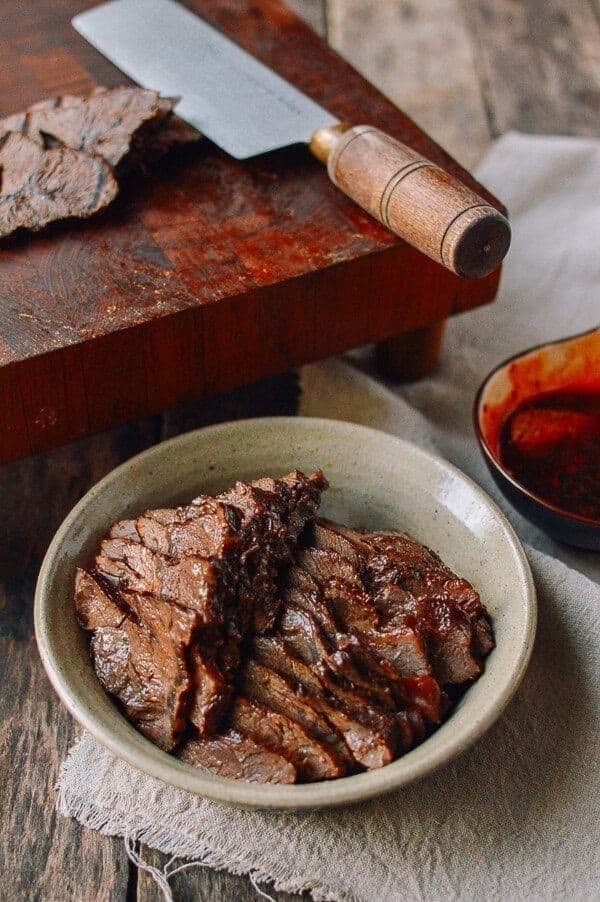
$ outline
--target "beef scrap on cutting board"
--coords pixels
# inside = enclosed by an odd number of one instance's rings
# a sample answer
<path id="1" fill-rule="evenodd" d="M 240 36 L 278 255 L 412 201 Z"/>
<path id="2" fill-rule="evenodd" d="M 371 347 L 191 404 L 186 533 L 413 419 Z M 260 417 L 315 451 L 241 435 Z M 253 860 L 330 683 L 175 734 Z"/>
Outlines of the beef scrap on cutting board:
<path id="1" fill-rule="evenodd" d="M 36 230 L 53 221 L 73 217 L 88 217 L 105 207 L 113 200 L 118 191 L 118 184 L 110 166 L 101 158 L 62 146 L 46 149 L 26 136 L 13 132 L 8 132 L 0 138 L 0 237 L 6 236 L 20 228 Z"/>
<path id="2" fill-rule="evenodd" d="M 119 87 L 114 89 L 98 88 L 88 97 L 67 95 L 38 102 L 22 112 L 0 119 L 0 238 L 22 228 L 37 230 L 53 221 L 73 217 L 86 218 L 106 207 L 116 196 L 125 165 L 136 166 L 163 153 L 173 145 L 197 139 L 198 133 L 171 114 L 175 100 L 162 97 L 155 91 L 134 87 Z"/>
<path id="3" fill-rule="evenodd" d="M 434 552 L 403 533 L 390 530 L 370 532 L 315 518 L 326 481 L 320 470 L 308 476 L 296 470 L 283 478 L 241 482 L 215 497 L 201 496 L 183 507 L 147 511 L 139 517 L 115 523 L 101 544 L 91 572 L 77 571 L 75 602 L 80 623 L 91 632 L 91 652 L 99 679 L 138 728 L 155 743 L 187 762 L 222 776 L 258 782 L 288 783 L 328 779 L 384 766 L 426 738 L 451 711 L 449 696 L 478 677 L 494 643 L 489 618 L 474 587 L 451 571 Z"/>

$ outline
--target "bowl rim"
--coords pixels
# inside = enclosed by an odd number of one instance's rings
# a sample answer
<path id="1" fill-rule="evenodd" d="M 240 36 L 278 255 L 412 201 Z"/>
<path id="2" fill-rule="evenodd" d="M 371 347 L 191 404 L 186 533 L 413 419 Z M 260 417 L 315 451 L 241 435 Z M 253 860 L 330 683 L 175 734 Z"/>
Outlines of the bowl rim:
<path id="1" fill-rule="evenodd" d="M 379 430 L 346 421 L 306 417 L 284 416 L 243 419 L 199 428 L 156 444 L 120 464 L 92 486 L 73 508 L 57 530 L 44 557 L 36 585 L 34 603 L 34 623 L 37 646 L 44 667 L 54 689 L 75 720 L 116 757 L 165 784 L 219 802 L 239 807 L 279 810 L 305 810 L 336 807 L 359 802 L 393 791 L 421 779 L 448 763 L 471 747 L 496 721 L 518 688 L 529 662 L 535 637 L 537 621 L 536 591 L 531 570 L 523 547 L 510 523 L 495 503 L 479 485 L 442 457 L 409 441 Z M 503 673 L 499 689 L 495 684 L 491 699 L 463 730 L 448 736 L 445 743 L 428 749 L 427 740 L 419 746 L 420 759 L 411 763 L 408 753 L 383 768 L 332 780 L 288 786 L 255 784 L 223 778 L 192 768 L 163 752 L 142 736 L 143 748 L 132 748 L 128 742 L 114 736 L 110 724 L 104 724 L 89 705 L 80 706 L 72 696 L 69 679 L 52 653 L 49 631 L 45 616 L 52 576 L 52 566 L 73 523 L 94 497 L 115 481 L 134 463 L 150 464 L 153 458 L 179 442 L 191 441 L 192 437 L 208 440 L 218 431 L 241 428 L 250 423 L 268 428 L 309 425 L 313 428 L 335 429 L 347 437 L 348 430 L 385 440 L 432 465 L 447 471 L 467 484 L 478 500 L 486 506 L 502 529 L 506 542 L 516 562 L 523 601 L 524 627 L 517 640 L 510 668 Z"/>
<path id="2" fill-rule="evenodd" d="M 596 332 L 600 333 L 600 325 L 563 338 L 542 342 L 529 348 L 516 353 L 497 364 L 487 375 L 479 386 L 474 399 L 472 411 L 472 418 L 474 430 L 479 444 L 486 457 L 510 484 L 530 501 L 557 517 L 588 528 L 600 529 L 600 520 L 576 514 L 556 505 L 533 492 L 516 479 L 493 452 L 485 436 L 480 420 L 479 413 L 483 395 L 491 379 L 499 372 L 515 361 L 544 348 L 563 344 Z"/>

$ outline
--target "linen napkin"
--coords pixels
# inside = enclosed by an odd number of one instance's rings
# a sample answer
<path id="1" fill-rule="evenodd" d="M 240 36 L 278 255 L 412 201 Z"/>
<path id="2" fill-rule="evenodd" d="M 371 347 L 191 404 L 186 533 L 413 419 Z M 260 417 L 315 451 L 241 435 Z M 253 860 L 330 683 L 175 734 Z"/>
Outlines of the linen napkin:
<path id="1" fill-rule="evenodd" d="M 594 326 L 600 317 L 599 276 L 600 209 L 591 186 L 600 184 L 600 144 L 590 140 L 506 135 L 493 146 L 477 174 L 510 208 L 514 236 L 497 303 L 449 324 L 440 371 L 416 385 L 393 390 L 370 378 L 368 352 L 353 355 L 353 363 L 332 361 L 303 368 L 302 413 L 366 423 L 435 448 L 483 484 L 503 506 L 528 546 L 539 601 L 539 629 L 532 660 L 518 693 L 500 720 L 472 750 L 435 775 L 394 795 L 343 810 L 285 814 L 235 810 L 168 787 L 118 761 L 84 734 L 71 750 L 60 774 L 58 811 L 107 834 L 124 836 L 129 846 L 139 840 L 169 854 L 238 873 L 276 889 L 311 893 L 315 899 L 367 902 L 374 900 L 589 900 L 598 898 L 600 847 L 598 773 L 600 769 L 600 590 L 592 579 L 600 574 L 600 563 L 595 555 L 558 546 L 519 517 L 498 495 L 481 462 L 470 424 L 471 403 L 479 382 L 494 364 L 519 349 Z M 165 873 L 155 874 L 167 898 L 171 896 Z"/>

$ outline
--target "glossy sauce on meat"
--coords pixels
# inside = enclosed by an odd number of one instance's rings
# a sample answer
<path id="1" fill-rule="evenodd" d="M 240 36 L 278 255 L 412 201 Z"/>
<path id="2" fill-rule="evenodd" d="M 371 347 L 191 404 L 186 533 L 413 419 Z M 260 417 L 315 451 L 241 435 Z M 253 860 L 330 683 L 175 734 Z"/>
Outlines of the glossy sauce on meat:
<path id="1" fill-rule="evenodd" d="M 184 507 L 146 511 L 135 519 L 114 524 L 100 546 L 90 571 L 77 571 L 75 601 L 79 622 L 90 634 L 90 650 L 98 678 L 136 728 L 157 745 L 190 764 L 225 777 L 263 783 L 286 783 L 332 779 L 384 766 L 423 741 L 448 715 L 456 695 L 483 672 L 484 659 L 494 644 L 489 618 L 474 586 L 451 571 L 435 553 L 406 534 L 394 530 L 366 531 L 316 518 L 321 494 L 328 484 L 320 470 L 308 476 L 296 471 L 283 478 L 241 483 L 213 498 L 203 495 Z"/>

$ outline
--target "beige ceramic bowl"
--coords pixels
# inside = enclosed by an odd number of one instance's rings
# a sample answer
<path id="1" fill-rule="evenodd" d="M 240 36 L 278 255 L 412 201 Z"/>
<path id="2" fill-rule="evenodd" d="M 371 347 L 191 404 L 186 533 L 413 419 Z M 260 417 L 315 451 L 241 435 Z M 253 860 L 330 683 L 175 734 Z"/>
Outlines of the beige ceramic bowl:
<path id="1" fill-rule="evenodd" d="M 267 418 L 229 423 L 192 432 L 153 447 L 114 470 L 89 491 L 68 516 L 53 539 L 42 566 L 35 595 L 35 628 L 40 655 L 55 689 L 73 716 L 115 755 L 163 782 L 225 803 L 262 808 L 297 809 L 331 806 L 354 802 L 396 789 L 420 778 L 459 755 L 488 729 L 516 690 L 527 665 L 535 633 L 536 605 L 531 574 L 521 545 L 503 515 L 483 491 L 449 463 L 402 440 L 363 427 L 337 421 L 296 418 Z M 437 551 L 452 568 L 475 583 L 493 619 L 497 647 L 488 658 L 484 675 L 469 689 L 447 722 L 420 746 L 385 768 L 333 781 L 292 786 L 258 785 L 225 779 L 186 765 L 156 748 L 128 723 L 99 685 L 90 662 L 85 636 L 77 625 L 72 600 L 75 566 L 89 562 L 98 542 L 113 521 L 151 508 L 189 500 L 200 492 L 214 493 L 239 479 L 248 480 L 265 474 L 280 475 L 296 467 L 308 471 L 321 466 L 332 484 L 322 503 L 323 515 L 357 526 L 402 528 Z"/>

